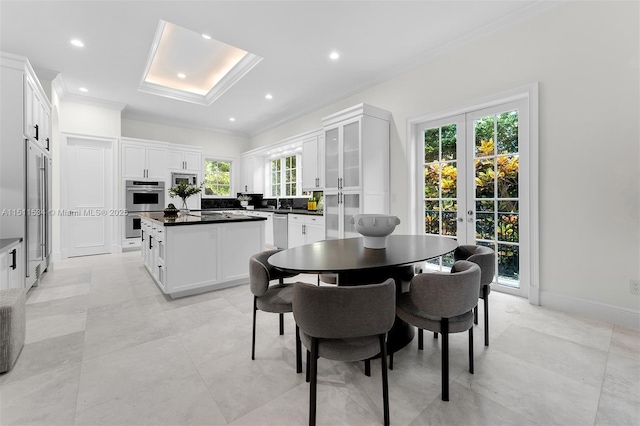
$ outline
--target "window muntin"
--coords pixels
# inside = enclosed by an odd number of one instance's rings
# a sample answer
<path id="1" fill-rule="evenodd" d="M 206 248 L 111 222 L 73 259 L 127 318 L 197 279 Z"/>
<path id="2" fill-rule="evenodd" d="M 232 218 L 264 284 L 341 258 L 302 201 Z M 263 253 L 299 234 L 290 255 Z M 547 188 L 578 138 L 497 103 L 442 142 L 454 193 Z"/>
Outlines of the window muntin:
<path id="1" fill-rule="evenodd" d="M 301 164 L 299 155 L 291 155 L 285 157 L 275 158 L 270 161 L 270 182 L 269 191 L 271 197 L 295 197 L 301 195 L 301 186 L 298 179 L 301 175 L 299 168 Z"/>
<path id="2" fill-rule="evenodd" d="M 203 195 L 211 197 L 219 196 L 224 197 L 231 196 L 231 179 L 232 165 L 231 161 L 211 159 L 205 159 L 204 193 Z"/>

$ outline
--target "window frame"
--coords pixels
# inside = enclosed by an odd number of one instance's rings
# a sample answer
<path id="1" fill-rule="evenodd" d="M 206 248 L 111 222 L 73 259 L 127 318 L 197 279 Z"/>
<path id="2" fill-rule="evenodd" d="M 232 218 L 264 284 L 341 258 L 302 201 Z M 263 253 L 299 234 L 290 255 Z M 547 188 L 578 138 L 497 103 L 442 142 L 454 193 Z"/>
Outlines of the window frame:
<path id="1" fill-rule="evenodd" d="M 216 157 L 203 157 L 203 161 L 202 165 L 203 169 L 203 176 L 202 174 L 203 183 L 206 179 L 206 165 L 207 161 L 212 162 L 222 162 L 229 163 L 229 169 L 230 167 L 229 176 L 229 195 L 207 195 L 204 186 L 201 192 L 201 197 L 206 199 L 221 198 L 235 198 L 234 192 L 235 176 L 235 160 L 230 158 Z"/>
<path id="2" fill-rule="evenodd" d="M 267 159 L 265 167 L 268 171 L 267 181 L 266 185 L 267 193 L 269 198 L 290 198 L 303 197 L 302 184 L 302 152 L 295 152 L 283 155 L 275 156 Z M 295 157 L 296 165 L 295 169 L 289 169 L 296 171 L 296 178 L 295 182 L 296 186 L 296 195 L 287 195 L 286 192 L 287 185 L 292 183 L 286 181 L 286 173 L 287 169 L 286 164 L 286 159 L 290 157 Z M 280 189 L 280 195 L 276 195 L 272 193 L 273 188 L 272 181 L 273 175 L 272 166 L 272 162 L 280 160 L 280 171 L 279 169 L 280 179 L 279 183 Z"/>

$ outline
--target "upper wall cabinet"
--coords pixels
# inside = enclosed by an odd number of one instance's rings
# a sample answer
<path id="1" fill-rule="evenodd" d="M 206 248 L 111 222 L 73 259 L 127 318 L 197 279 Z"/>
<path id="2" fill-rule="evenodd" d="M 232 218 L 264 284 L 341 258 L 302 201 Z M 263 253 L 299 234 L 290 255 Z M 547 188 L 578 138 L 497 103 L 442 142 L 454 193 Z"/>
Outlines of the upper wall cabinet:
<path id="1" fill-rule="evenodd" d="M 201 149 L 195 148 L 193 150 L 185 149 L 178 149 L 170 148 L 167 153 L 168 167 L 171 171 L 180 170 L 199 174 L 202 166 L 201 153 Z"/>
<path id="2" fill-rule="evenodd" d="M 302 185 L 303 191 L 316 191 L 321 190 L 325 187 L 324 178 L 324 167 L 325 155 L 324 151 L 325 143 L 325 139 L 324 135 L 321 131 L 320 133 L 306 138 L 302 141 Z"/>
<path id="3" fill-rule="evenodd" d="M 46 150 L 50 150 L 51 128 L 51 111 L 50 104 L 39 85 L 31 74 L 25 72 L 24 85 L 25 89 L 24 94 L 24 132 L 25 136 L 38 144 Z"/>
<path id="4" fill-rule="evenodd" d="M 240 157 L 240 184 L 237 188 L 238 192 L 257 193 L 264 193 L 264 157 L 257 155 L 248 155 Z"/>
<path id="5" fill-rule="evenodd" d="M 123 140 L 121 144 L 121 155 L 122 178 L 131 178 L 164 180 L 168 178 L 167 159 L 167 152 L 166 145 L 163 144 L 159 146 L 153 143 L 136 142 Z"/>

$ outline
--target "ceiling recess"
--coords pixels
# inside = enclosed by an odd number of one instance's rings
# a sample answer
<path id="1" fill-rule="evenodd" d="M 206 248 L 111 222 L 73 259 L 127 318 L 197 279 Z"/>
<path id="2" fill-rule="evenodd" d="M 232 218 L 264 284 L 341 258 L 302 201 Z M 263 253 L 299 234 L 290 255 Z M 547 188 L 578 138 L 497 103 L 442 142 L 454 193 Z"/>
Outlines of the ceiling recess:
<path id="1" fill-rule="evenodd" d="M 210 105 L 259 63 L 263 58 L 236 47 L 214 39 L 205 39 L 201 34 L 160 19 L 139 89 L 148 93 L 202 105 Z M 185 75 L 185 78 L 177 78 L 178 74 Z"/>

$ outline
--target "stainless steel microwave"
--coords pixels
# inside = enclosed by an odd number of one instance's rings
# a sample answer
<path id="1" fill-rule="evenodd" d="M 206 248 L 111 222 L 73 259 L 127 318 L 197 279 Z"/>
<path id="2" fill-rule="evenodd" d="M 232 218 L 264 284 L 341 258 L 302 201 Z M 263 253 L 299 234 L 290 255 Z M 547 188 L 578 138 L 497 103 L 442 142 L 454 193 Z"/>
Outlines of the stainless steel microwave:
<path id="1" fill-rule="evenodd" d="M 197 175 L 195 174 L 177 173 L 172 173 L 171 178 L 171 187 L 177 186 L 180 182 L 185 182 L 192 185 L 196 185 L 197 187 Z"/>

